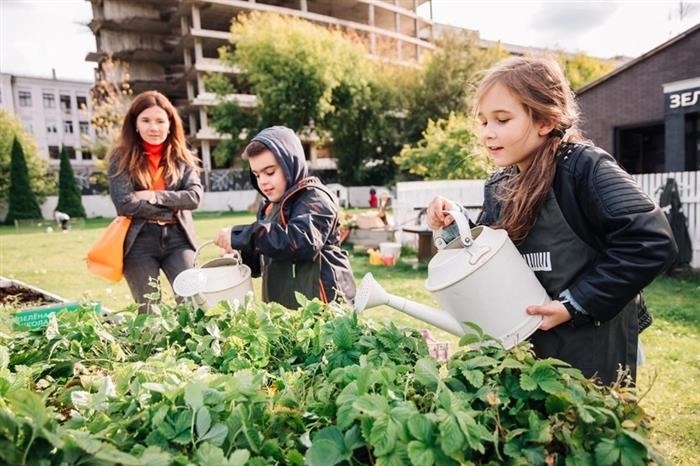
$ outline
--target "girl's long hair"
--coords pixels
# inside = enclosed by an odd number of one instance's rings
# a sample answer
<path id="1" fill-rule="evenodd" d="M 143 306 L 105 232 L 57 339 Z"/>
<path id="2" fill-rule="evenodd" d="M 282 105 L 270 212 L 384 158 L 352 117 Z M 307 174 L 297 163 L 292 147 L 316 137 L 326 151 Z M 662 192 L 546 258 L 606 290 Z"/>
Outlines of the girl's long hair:
<path id="1" fill-rule="evenodd" d="M 496 83 L 503 85 L 519 100 L 529 115 L 533 123 L 550 122 L 555 125 L 545 141 L 536 151 L 528 169 L 522 172 L 516 173 L 507 181 L 497 195 L 502 203 L 501 214 L 495 227 L 505 229 L 516 244 L 524 239 L 536 221 L 541 207 L 544 203 L 551 188 L 556 170 L 556 155 L 561 142 L 581 141 L 583 137 L 577 127 L 579 116 L 579 111 L 574 94 L 559 65 L 552 59 L 537 57 L 510 57 L 500 62 L 487 72 L 477 89 L 475 95 L 475 111 L 485 93 Z"/>
<path id="2" fill-rule="evenodd" d="M 197 160 L 187 148 L 182 121 L 175 108 L 167 98 L 159 92 L 151 90 L 138 94 L 131 104 L 125 116 L 118 141 L 110 154 L 110 159 L 115 159 L 118 164 L 115 176 L 126 171 L 134 184 L 145 189 L 151 186 L 152 178 L 140 135 L 138 134 L 136 124 L 138 116 L 145 110 L 154 106 L 162 108 L 168 116 L 169 124 L 169 132 L 163 144 L 163 155 L 160 163 L 163 168 L 163 175 L 168 185 L 176 182 L 178 175 L 178 165 L 182 163 L 199 169 Z"/>

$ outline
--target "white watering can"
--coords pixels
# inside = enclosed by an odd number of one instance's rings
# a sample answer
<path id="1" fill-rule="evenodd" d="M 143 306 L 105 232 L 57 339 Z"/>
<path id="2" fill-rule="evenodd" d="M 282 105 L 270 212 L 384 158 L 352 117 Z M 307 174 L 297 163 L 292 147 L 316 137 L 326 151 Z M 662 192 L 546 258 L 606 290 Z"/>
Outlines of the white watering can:
<path id="1" fill-rule="evenodd" d="M 181 272 L 173 282 L 173 290 L 179 296 L 191 299 L 194 306 L 206 309 L 211 308 L 220 301 L 227 300 L 232 303 L 236 300 L 243 302 L 248 293 L 253 293 L 252 288 L 251 269 L 244 264 L 238 251 L 210 261 L 201 266 L 197 266 L 197 260 L 201 250 L 214 241 L 209 241 L 202 244 L 195 252 L 195 267 Z"/>
<path id="2" fill-rule="evenodd" d="M 428 265 L 428 277 L 424 285 L 436 298 L 443 310 L 433 308 L 386 292 L 374 279 L 371 273 L 365 275 L 355 296 L 355 307 L 357 311 L 384 304 L 424 321 L 459 337 L 473 330 L 461 322 L 473 322 L 482 328 L 485 334 L 495 337 L 508 349 L 529 337 L 539 327 L 542 317 L 527 315 L 526 308 L 531 305 L 543 305 L 552 301 L 504 230 L 480 226 L 470 229 L 467 220 L 459 211 L 449 211 L 459 229 L 460 236 L 447 244 L 438 235 L 434 241 L 438 250 Z"/>

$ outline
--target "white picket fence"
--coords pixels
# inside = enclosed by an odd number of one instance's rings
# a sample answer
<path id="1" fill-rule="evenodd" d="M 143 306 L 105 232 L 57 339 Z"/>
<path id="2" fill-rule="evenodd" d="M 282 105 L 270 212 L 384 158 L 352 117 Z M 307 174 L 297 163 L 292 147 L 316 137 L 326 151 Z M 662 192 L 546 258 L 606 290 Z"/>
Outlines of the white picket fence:
<path id="1" fill-rule="evenodd" d="M 639 183 L 647 194 L 648 194 L 658 203 L 660 194 L 664 187 L 668 178 L 674 178 L 677 183 L 682 205 L 681 210 L 686 217 L 689 233 L 693 247 L 693 256 L 691 264 L 692 268 L 700 268 L 700 171 L 685 171 L 683 172 L 674 172 L 634 175 L 635 180 Z"/>
<path id="2" fill-rule="evenodd" d="M 394 223 L 397 227 L 417 225 L 420 209 L 426 207 L 436 195 L 441 195 L 467 206 L 470 216 L 474 221 L 483 201 L 483 190 L 484 180 L 440 180 L 442 181 L 399 182 L 396 187 L 396 199 L 394 211 Z M 668 178 L 674 178 L 678 184 L 682 205 L 682 212 L 686 216 L 688 227 L 694 250 L 691 265 L 695 268 L 700 268 L 700 171 L 688 171 L 633 175 L 634 178 L 648 195 L 658 203 L 660 194 Z M 410 243 L 415 241 L 415 235 L 406 235 L 401 238 L 404 243 Z"/>

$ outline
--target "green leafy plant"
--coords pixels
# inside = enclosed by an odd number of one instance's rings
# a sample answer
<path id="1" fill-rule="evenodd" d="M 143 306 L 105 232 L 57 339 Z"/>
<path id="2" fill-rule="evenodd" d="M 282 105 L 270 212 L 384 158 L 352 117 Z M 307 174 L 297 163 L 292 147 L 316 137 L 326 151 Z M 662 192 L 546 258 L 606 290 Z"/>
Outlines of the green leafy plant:
<path id="1" fill-rule="evenodd" d="M 454 465 L 463 464 L 645 464 L 662 461 L 648 441 L 649 422 L 633 390 L 620 383 L 608 388 L 599 387 L 559 360 L 536 360 L 526 343 L 508 352 L 477 329 L 460 340 L 460 349 L 445 363 L 429 358 L 425 341 L 416 330 L 363 323 L 350 308 L 299 298 L 299 310 L 248 301 L 235 308 L 223 302 L 205 311 L 186 305 L 158 305 L 153 315 L 138 315 L 126 309 L 118 326 L 104 319 L 88 308 L 53 316 L 46 330 L 0 330 L 0 459 L 10 464 L 105 464 L 153 465 L 374 464 Z"/>

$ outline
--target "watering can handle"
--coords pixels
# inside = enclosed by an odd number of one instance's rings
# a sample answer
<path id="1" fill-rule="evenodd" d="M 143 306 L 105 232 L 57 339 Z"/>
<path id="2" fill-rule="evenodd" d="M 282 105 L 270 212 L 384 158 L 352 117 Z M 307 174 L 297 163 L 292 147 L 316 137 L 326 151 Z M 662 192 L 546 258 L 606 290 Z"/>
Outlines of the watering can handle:
<path id="1" fill-rule="evenodd" d="M 194 260 L 194 264 L 195 268 L 199 267 L 198 264 L 198 258 L 201 251 L 204 247 L 215 243 L 212 239 L 208 241 L 204 242 L 199 246 L 195 252 Z M 231 253 L 224 254 L 224 257 L 231 257 L 236 261 L 236 265 L 242 264 L 242 259 L 239 251 L 235 250 Z"/>
<path id="2" fill-rule="evenodd" d="M 445 212 L 453 217 L 457 226 L 461 243 L 466 247 L 470 247 L 473 243 L 473 239 L 468 221 L 461 211 L 457 210 L 449 210 Z M 443 250 L 447 245 L 438 234 L 435 240 L 436 247 Z M 441 228 L 438 232 L 442 231 Z"/>

